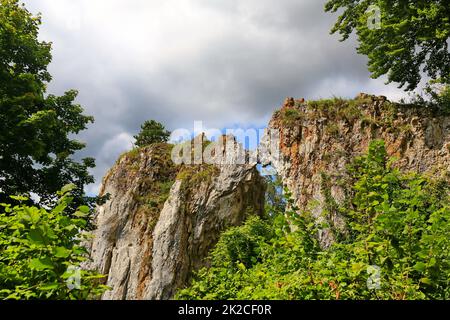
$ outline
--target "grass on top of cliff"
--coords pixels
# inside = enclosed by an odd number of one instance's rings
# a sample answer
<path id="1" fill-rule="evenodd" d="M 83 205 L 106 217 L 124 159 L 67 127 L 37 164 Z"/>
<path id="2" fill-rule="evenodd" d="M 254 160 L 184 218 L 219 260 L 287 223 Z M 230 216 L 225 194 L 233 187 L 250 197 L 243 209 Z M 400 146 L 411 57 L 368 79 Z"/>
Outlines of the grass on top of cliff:
<path id="1" fill-rule="evenodd" d="M 399 114 L 409 110 L 421 118 L 427 117 L 434 112 L 434 108 L 430 108 L 414 103 L 396 103 L 388 101 L 385 97 L 380 97 L 363 94 L 353 99 L 347 99 L 336 97 L 330 99 L 312 100 L 307 102 L 291 100 L 280 110 L 276 111 L 275 118 L 280 119 L 283 126 L 287 128 L 293 128 L 299 126 L 305 121 L 316 121 L 320 119 L 325 119 L 325 132 L 330 136 L 339 137 L 341 131 L 338 122 L 344 121 L 347 123 L 353 124 L 360 122 L 362 127 L 369 126 L 374 130 L 381 128 L 385 128 L 398 135 L 402 133 L 409 134 L 412 128 L 410 124 L 408 123 L 394 125 L 395 121 L 399 116 Z"/>
<path id="2" fill-rule="evenodd" d="M 203 183 L 209 183 L 221 172 L 217 166 L 207 164 L 191 165 L 175 165 L 171 158 L 172 152 L 174 145 L 166 143 L 155 143 L 145 147 L 137 147 L 121 155 L 117 163 L 124 161 L 124 165 L 132 172 L 137 173 L 141 170 L 147 171 L 151 171 L 153 178 L 149 178 L 144 175 L 141 180 L 140 185 L 134 192 L 133 196 L 134 200 L 140 204 L 139 209 L 144 211 L 151 215 L 156 217 L 161 210 L 170 193 L 170 189 L 176 180 L 182 180 L 182 190 L 185 191 L 191 190 Z M 141 156 L 146 153 L 151 154 L 150 163 L 145 168 L 141 168 L 142 164 L 140 160 Z M 203 151 L 211 142 L 209 141 L 203 141 Z M 187 143 L 193 143 L 188 141 Z"/>
<path id="3" fill-rule="evenodd" d="M 281 117 L 284 125 L 292 125 L 296 123 L 300 120 L 315 120 L 323 117 L 336 120 L 345 120 L 352 122 L 358 119 L 363 119 L 364 115 L 363 109 L 374 103 L 377 97 L 366 95 L 368 96 L 359 96 L 354 99 L 347 99 L 336 97 L 329 99 L 311 100 L 306 102 L 296 101 L 276 112 L 276 116 Z M 395 112 L 397 109 L 395 104 L 385 100 L 381 107 L 387 111 Z"/>
<path id="4" fill-rule="evenodd" d="M 433 95 L 429 101 L 420 96 L 411 96 L 409 103 L 403 99 L 399 102 L 391 102 L 385 97 L 366 94 L 361 94 L 353 99 L 348 99 L 340 97 L 335 97 L 327 99 L 312 100 L 306 101 L 289 99 L 281 110 L 276 111 L 275 116 L 281 119 L 284 125 L 288 127 L 298 124 L 298 121 L 305 120 L 316 120 L 320 118 L 325 118 L 339 121 L 344 120 L 348 122 L 353 122 L 357 120 L 362 120 L 366 122 L 380 126 L 391 126 L 393 121 L 399 112 L 403 112 L 408 110 L 419 117 L 446 116 L 450 115 L 450 89 L 446 88 L 440 95 Z M 368 110 L 374 111 L 375 103 L 382 118 L 373 114 L 368 115 Z"/>
<path id="5" fill-rule="evenodd" d="M 161 143 L 156 143 L 149 145 L 145 147 L 135 147 L 132 149 L 121 154 L 116 162 L 117 163 L 126 158 L 128 163 L 132 163 L 139 159 L 140 154 L 150 152 L 155 159 L 160 159 L 165 164 L 172 164 L 171 156 L 171 152 L 174 146 L 175 145 L 163 142 L 159 142 Z"/>
<path id="6" fill-rule="evenodd" d="M 327 117 L 332 119 L 341 120 L 346 120 L 352 122 L 363 117 L 362 109 L 372 103 L 374 101 L 370 98 L 364 98 L 346 99 L 335 97 L 336 98 L 308 101 L 307 105 L 308 109 L 313 111 L 317 116 L 322 117 Z"/>

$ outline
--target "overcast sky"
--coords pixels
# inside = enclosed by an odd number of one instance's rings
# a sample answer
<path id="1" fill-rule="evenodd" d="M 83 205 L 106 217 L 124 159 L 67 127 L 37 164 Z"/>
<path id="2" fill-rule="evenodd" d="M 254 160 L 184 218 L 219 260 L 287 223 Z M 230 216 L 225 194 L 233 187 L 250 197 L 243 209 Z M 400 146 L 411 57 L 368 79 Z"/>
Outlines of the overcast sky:
<path id="1" fill-rule="evenodd" d="M 94 156 L 98 166 L 93 172 L 98 183 L 88 188 L 89 193 L 96 192 L 104 174 L 122 152 L 131 148 L 132 137 L 145 119 L 155 119 L 165 124 L 168 129 L 184 128 L 192 129 L 194 120 L 202 120 L 205 126 L 212 128 L 243 127 L 264 127 L 273 112 L 287 96 L 310 99 L 336 96 L 353 97 L 360 92 L 383 94 L 395 101 L 405 94 L 394 85 L 385 86 L 383 79 L 374 80 L 369 78 L 366 58 L 355 53 L 355 41 L 338 42 L 338 36 L 330 36 L 329 31 L 336 16 L 323 12 L 324 0 L 76 0 L 24 0 L 32 13 L 42 12 L 41 38 L 53 42 L 53 61 L 50 68 L 53 78 L 48 93 L 61 94 L 72 87 L 80 91 L 78 101 L 96 121 L 79 137 L 89 145 L 79 156 Z"/>

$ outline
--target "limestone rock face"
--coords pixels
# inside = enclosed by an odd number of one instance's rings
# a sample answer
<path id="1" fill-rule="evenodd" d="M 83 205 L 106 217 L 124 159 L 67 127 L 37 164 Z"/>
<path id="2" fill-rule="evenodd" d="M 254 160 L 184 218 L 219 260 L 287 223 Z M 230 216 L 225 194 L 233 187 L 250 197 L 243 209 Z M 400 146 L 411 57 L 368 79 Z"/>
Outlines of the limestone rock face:
<path id="1" fill-rule="evenodd" d="M 134 151 L 120 158 L 104 179 L 100 195 L 110 194 L 110 200 L 98 208 L 95 220 L 96 229 L 93 233 L 93 240 L 90 244 L 91 262 L 88 267 L 96 269 L 107 276 L 106 284 L 112 289 L 104 293 L 102 299 L 170 299 L 181 286 L 185 285 L 192 271 L 205 265 L 204 258 L 217 241 L 221 231 L 227 227 L 241 224 L 249 214 L 261 214 L 264 209 L 265 184 L 254 165 L 237 165 L 233 164 L 177 166 L 170 160 L 170 145 L 160 144 Z"/>
<path id="2" fill-rule="evenodd" d="M 275 113 L 261 142 L 259 153 L 260 162 L 264 165 L 271 165 L 281 177 L 285 185 L 290 189 L 300 210 L 310 210 L 318 219 L 322 219 L 322 210 L 325 199 L 321 188 L 329 187 L 333 196 L 338 202 L 344 198 L 343 190 L 339 186 L 339 180 L 352 158 L 365 152 L 372 139 L 384 139 L 389 155 L 397 158 L 395 165 L 406 171 L 411 170 L 443 176 L 448 175 L 450 168 L 450 117 L 434 115 L 428 110 L 397 105 L 387 101 L 386 97 L 378 97 L 361 93 L 357 98 L 347 103 L 337 100 L 331 102 L 313 103 L 288 98 L 281 109 Z M 325 230 L 320 236 L 323 245 L 328 246 L 333 240 L 331 234 Z M 336 215 L 330 218 L 336 227 L 342 225 L 342 219 Z M 323 174 L 329 177 L 329 182 L 324 181 Z"/>

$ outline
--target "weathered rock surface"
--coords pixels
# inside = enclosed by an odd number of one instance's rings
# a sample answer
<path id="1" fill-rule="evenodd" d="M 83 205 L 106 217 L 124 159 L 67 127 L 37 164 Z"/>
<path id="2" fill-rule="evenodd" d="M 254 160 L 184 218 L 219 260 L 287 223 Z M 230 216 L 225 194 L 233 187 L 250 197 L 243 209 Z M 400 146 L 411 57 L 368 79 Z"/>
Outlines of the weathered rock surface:
<path id="1" fill-rule="evenodd" d="M 329 103 L 327 107 L 325 103 L 309 103 L 302 100 L 287 99 L 281 109 L 275 113 L 261 142 L 259 155 L 262 164 L 273 166 L 291 192 L 301 210 L 310 210 L 318 219 L 322 219 L 322 212 L 325 199 L 321 189 L 325 183 L 322 178 L 324 172 L 329 178 L 326 187 L 330 187 L 332 195 L 338 202 L 345 197 L 338 182 L 344 171 L 346 166 L 352 158 L 365 152 L 371 140 L 380 138 L 385 141 L 389 155 L 399 160 L 394 164 L 404 170 L 411 170 L 438 175 L 448 175 L 450 168 L 450 116 L 433 115 L 429 110 L 413 108 L 390 103 L 386 98 L 360 94 L 356 99 L 346 104 L 337 100 Z M 325 229 L 321 235 L 322 244 L 327 247 L 333 240 L 331 234 Z M 334 215 L 331 219 L 335 226 L 341 225 L 342 219 Z M 273 145 L 280 147 L 274 149 Z"/>
<path id="2" fill-rule="evenodd" d="M 98 208 L 95 220 L 96 228 L 91 245 L 91 262 L 88 268 L 95 268 L 107 276 L 106 284 L 112 289 L 104 293 L 102 299 L 171 299 L 177 289 L 185 285 L 191 273 L 205 264 L 204 258 L 217 241 L 221 231 L 228 226 L 240 225 L 249 213 L 258 214 L 263 213 L 265 184 L 254 165 L 207 165 L 175 166 L 170 159 L 170 145 L 160 144 L 137 150 L 121 157 L 103 180 L 101 195 L 110 194 L 110 200 Z"/>
<path id="3" fill-rule="evenodd" d="M 110 194 L 110 200 L 98 208 L 95 220 L 96 228 L 90 247 L 92 261 L 88 267 L 107 275 L 106 284 L 112 288 L 103 295 L 102 299 L 170 299 L 178 289 L 186 284 L 192 272 L 206 264 L 204 259 L 217 241 L 221 232 L 227 227 L 241 224 L 249 214 L 261 214 L 264 209 L 265 185 L 254 164 L 237 164 L 233 162 L 251 158 L 233 139 L 236 152 L 230 155 L 225 145 L 213 150 L 213 156 L 223 160 L 219 164 L 175 165 L 170 158 L 172 147 L 164 143 L 133 151 L 120 158 L 104 179 L 101 195 Z M 310 102 L 288 98 L 281 109 L 275 113 L 258 150 L 259 163 L 273 166 L 292 193 L 299 209 L 311 211 L 318 221 L 326 219 L 335 227 L 343 227 L 343 218 L 333 213 L 324 216 L 325 198 L 324 190 L 328 190 L 337 202 L 344 200 L 345 194 L 339 183 L 345 173 L 345 167 L 354 157 L 365 152 L 372 139 L 384 139 L 389 155 L 397 158 L 395 165 L 406 171 L 411 170 L 438 176 L 450 182 L 450 117 L 437 115 L 428 110 L 409 107 L 391 103 L 386 98 L 360 94 L 355 100 L 345 101 L 337 99 L 326 102 Z M 323 247 L 329 246 L 334 240 L 330 230 L 323 230 L 319 236 Z M 204 162 L 204 154 L 194 152 L 193 161 Z M 207 145 L 200 135 L 201 150 Z M 219 141 L 229 141 L 229 136 Z"/>

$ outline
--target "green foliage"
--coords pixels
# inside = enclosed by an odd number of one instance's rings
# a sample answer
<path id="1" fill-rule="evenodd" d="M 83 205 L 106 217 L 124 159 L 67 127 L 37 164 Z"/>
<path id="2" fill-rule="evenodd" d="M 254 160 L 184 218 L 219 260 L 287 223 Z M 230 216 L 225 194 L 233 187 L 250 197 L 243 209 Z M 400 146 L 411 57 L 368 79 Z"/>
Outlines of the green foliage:
<path id="1" fill-rule="evenodd" d="M 380 100 L 383 102 L 378 104 L 375 110 L 379 109 L 383 116 L 370 115 L 364 111 L 365 107 L 371 104 L 373 106 L 375 99 L 379 99 L 379 97 L 370 96 L 366 97 L 358 97 L 354 99 L 345 99 L 337 97 L 330 99 L 325 99 L 312 101 L 308 101 L 308 107 L 310 111 L 308 114 L 309 119 L 315 119 L 323 118 L 327 119 L 324 128 L 324 132 L 330 136 L 335 138 L 339 138 L 342 131 L 337 121 L 344 121 L 350 124 L 353 124 L 360 119 L 362 127 L 369 126 L 374 130 L 378 128 L 385 128 L 398 136 L 400 134 L 412 134 L 412 128 L 410 124 L 394 125 L 394 122 L 399 112 L 407 110 L 408 108 L 427 107 L 430 109 L 436 109 L 436 104 L 424 100 L 419 97 L 412 103 L 395 103 L 388 101 Z"/>
<path id="2" fill-rule="evenodd" d="M 325 117 L 330 119 L 339 120 L 344 120 L 348 122 L 353 122 L 358 119 L 362 118 L 362 113 L 361 106 L 372 102 L 371 98 L 367 98 L 345 99 L 337 97 L 331 99 L 325 99 L 312 101 L 308 101 L 308 105 L 309 109 L 313 110 L 317 117 Z"/>
<path id="3" fill-rule="evenodd" d="M 257 263 L 260 257 L 261 251 L 260 245 L 273 237 L 271 226 L 266 222 L 256 217 L 251 217 L 243 227 L 239 227 L 231 228 L 223 234 L 219 243 L 214 251 L 214 257 L 213 264 L 217 265 L 225 262 L 231 265 L 234 264 L 239 267 L 245 266 L 245 268 L 249 268 Z"/>
<path id="4" fill-rule="evenodd" d="M 443 85 L 438 82 L 437 84 L 438 88 L 427 88 L 427 91 L 430 96 L 431 94 L 431 102 L 435 104 L 441 110 L 446 114 L 450 114 L 450 85 Z"/>
<path id="5" fill-rule="evenodd" d="M 139 134 L 133 137 L 136 139 L 135 145 L 138 147 L 144 147 L 156 143 L 167 142 L 170 136 L 170 132 L 165 130 L 165 128 L 162 124 L 157 122 L 154 120 L 145 121 L 143 125 L 141 125 L 141 130 Z"/>
<path id="6" fill-rule="evenodd" d="M 83 186 L 93 182 L 93 178 L 88 172 L 88 168 L 94 167 L 94 160 L 90 157 L 76 163 L 71 156 L 77 151 L 84 148 L 84 144 L 69 137 L 85 129 L 88 123 L 93 122 L 93 118 L 83 115 L 83 108 L 74 102 L 78 93 L 72 89 L 62 96 L 46 95 L 46 88 L 51 77 L 46 68 L 51 60 L 51 44 L 39 41 L 38 34 L 41 21 L 39 16 L 33 16 L 16 0 L 0 0 L 0 177 L 0 201 L 6 202 L 11 200 L 7 195 L 14 194 L 39 195 L 41 204 L 51 205 L 54 199 L 53 195 L 66 184 L 75 183 L 78 187 L 74 194 L 76 205 L 83 203 Z"/>
<path id="7" fill-rule="evenodd" d="M 275 216 L 279 212 L 284 212 L 286 208 L 286 202 L 282 193 L 283 189 L 283 184 L 281 178 L 278 176 L 272 176 L 268 175 L 265 176 L 266 184 L 266 204 L 265 209 L 266 213 L 270 216 Z"/>
<path id="8" fill-rule="evenodd" d="M 362 98 L 361 96 L 354 99 L 347 99 L 335 97 L 331 99 L 312 100 L 307 102 L 306 106 L 307 108 L 306 112 L 299 108 L 303 107 L 297 103 L 294 107 L 281 109 L 276 114 L 281 120 L 284 127 L 292 127 L 299 125 L 299 121 L 304 120 L 315 120 L 322 117 L 339 121 L 340 120 L 346 121 L 350 123 L 363 118 L 363 113 L 362 108 L 363 106 L 373 102 L 372 97 Z M 336 135 L 338 128 L 334 127 L 331 123 L 328 129 L 331 136 L 332 135 Z M 390 102 L 384 102 L 383 107 L 384 109 Z"/>
<path id="9" fill-rule="evenodd" d="M 332 30 L 332 34 L 338 32 L 343 36 L 342 40 L 346 40 L 352 32 L 356 31 L 359 43 L 358 52 L 369 57 L 369 69 L 374 79 L 384 75 L 388 75 L 388 81 L 399 83 L 400 87 L 406 86 L 406 90 L 412 90 L 416 88 L 421 79 L 422 72 L 433 79 L 442 78 L 444 84 L 450 84 L 450 54 L 448 48 L 448 40 L 450 36 L 450 7 L 446 1 L 436 0 L 403 1 L 398 0 L 328 0 L 325 6 L 326 11 L 336 12 L 339 8 L 343 10 Z M 370 9 L 371 5 L 379 6 L 381 14 L 381 23 L 380 28 L 369 28 L 368 20 L 373 18 L 373 13 Z"/>
<path id="10" fill-rule="evenodd" d="M 332 245 L 327 250 L 320 247 L 317 235 L 321 228 L 308 212 L 299 213 L 289 193 L 285 193 L 288 208 L 285 212 L 274 209 L 267 219 L 252 217 L 244 226 L 233 228 L 224 233 L 210 257 L 211 267 L 200 270 L 189 287 L 180 291 L 176 298 L 185 299 L 450 299 L 450 188 L 445 181 L 434 180 L 417 174 L 404 174 L 393 168 L 387 158 L 384 143 L 376 140 L 370 144 L 368 154 L 355 159 L 348 169 L 349 181 L 348 189 L 349 199 L 340 205 L 331 199 L 326 203 L 333 203 L 332 208 L 346 218 L 347 227 Z M 379 281 L 374 272 L 380 267 Z M 380 286 L 367 286 L 374 283 Z"/>
<path id="11" fill-rule="evenodd" d="M 234 227 L 223 233 L 220 240 L 211 255 L 211 268 L 201 270 L 198 275 L 198 280 L 193 283 L 191 288 L 183 290 L 178 294 L 177 298 L 184 299 L 198 298 L 201 299 L 231 299 L 240 297 L 240 292 L 246 285 L 250 291 L 254 283 L 249 282 L 246 276 L 247 270 L 251 270 L 259 265 L 264 259 L 264 255 L 269 246 L 267 244 L 273 236 L 271 229 L 272 225 L 264 221 L 257 217 L 252 217 L 241 227 Z"/>
<path id="12" fill-rule="evenodd" d="M 439 79 L 435 81 L 431 81 L 426 85 L 425 89 L 425 93 L 426 99 L 422 96 L 418 95 L 413 96 L 412 103 L 418 105 L 424 106 L 429 108 L 429 109 L 445 115 L 450 115 L 450 85 L 443 84 Z"/>
<path id="13" fill-rule="evenodd" d="M 0 299 L 85 299 L 94 298 L 101 294 L 107 287 L 99 284 L 99 280 L 103 277 L 95 272 L 77 269 L 82 262 L 86 260 L 87 252 L 81 243 L 87 238 L 86 230 L 90 209 L 86 206 L 81 206 L 73 215 L 67 213 L 67 208 L 74 199 L 71 193 L 74 189 L 75 185 L 67 185 L 59 194 L 57 205 L 51 210 L 21 204 L 14 206 L 10 204 L 1 204 L 0 223 Z M 16 201 L 27 201 L 26 197 L 11 197 Z M 78 275 L 81 282 L 75 282 Z M 71 291 L 69 284 L 74 286 Z M 77 276 L 76 270 L 80 270 Z"/>

